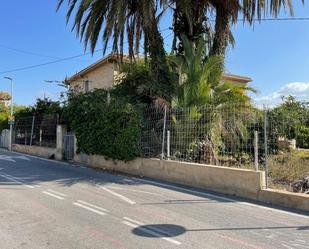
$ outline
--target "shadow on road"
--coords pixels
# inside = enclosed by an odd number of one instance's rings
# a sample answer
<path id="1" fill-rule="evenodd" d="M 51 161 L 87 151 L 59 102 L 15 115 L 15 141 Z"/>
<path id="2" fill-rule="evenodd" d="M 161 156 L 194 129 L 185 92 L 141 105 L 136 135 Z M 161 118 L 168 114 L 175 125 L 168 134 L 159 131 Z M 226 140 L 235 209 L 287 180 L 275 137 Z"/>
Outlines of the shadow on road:
<path id="1" fill-rule="evenodd" d="M 132 230 L 132 233 L 138 236 L 145 237 L 152 237 L 156 238 L 165 237 L 176 237 L 183 234 L 187 232 L 201 232 L 224 231 L 238 231 L 259 230 L 276 230 L 287 229 L 292 230 L 290 229 L 301 230 L 309 230 L 309 226 L 278 226 L 256 227 L 238 227 L 222 228 L 190 229 L 186 229 L 185 227 L 177 225 L 171 224 L 152 224 L 150 225 L 142 225 L 137 227 Z"/>
<path id="2" fill-rule="evenodd" d="M 155 224 L 151 225 L 143 225 L 136 228 L 132 231 L 134 235 L 145 237 L 175 237 L 185 233 L 187 230 L 183 227 L 178 225 L 170 224 Z"/>

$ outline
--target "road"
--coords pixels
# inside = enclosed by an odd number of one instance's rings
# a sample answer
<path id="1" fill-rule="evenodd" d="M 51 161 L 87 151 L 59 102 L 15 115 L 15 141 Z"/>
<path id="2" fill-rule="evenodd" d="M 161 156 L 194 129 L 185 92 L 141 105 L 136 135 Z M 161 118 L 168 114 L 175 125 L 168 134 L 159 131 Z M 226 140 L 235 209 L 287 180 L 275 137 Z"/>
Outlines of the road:
<path id="1" fill-rule="evenodd" d="M 45 160 L 20 154 L 0 150 L 0 249 L 26 248 L 33 249 L 59 249 L 63 248 L 116 249 L 122 248 L 135 249 L 181 248 L 222 249 L 247 248 L 251 249 L 266 248 L 309 248 L 309 215 L 292 212 L 264 206 L 227 196 L 202 191 L 168 183 L 145 178 L 141 179 L 127 176 L 108 173 L 66 163 Z"/>

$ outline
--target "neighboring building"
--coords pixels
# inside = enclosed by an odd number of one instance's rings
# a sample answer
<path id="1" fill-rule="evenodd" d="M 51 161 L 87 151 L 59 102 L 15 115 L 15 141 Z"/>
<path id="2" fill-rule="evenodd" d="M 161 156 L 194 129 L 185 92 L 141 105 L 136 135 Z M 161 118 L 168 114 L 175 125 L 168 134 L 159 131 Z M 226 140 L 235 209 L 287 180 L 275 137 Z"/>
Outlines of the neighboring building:
<path id="1" fill-rule="evenodd" d="M 119 65 L 117 62 L 117 56 L 111 54 L 106 57 L 98 61 L 82 70 L 78 72 L 72 76 L 66 79 L 67 84 L 69 85 L 72 90 L 85 92 L 90 91 L 94 89 L 98 89 L 102 88 L 107 89 L 113 87 L 115 84 L 115 80 L 119 72 Z M 252 81 L 252 79 L 247 77 L 231 74 L 227 73 L 223 75 L 223 80 L 229 81 L 239 85 L 245 85 Z"/>
<path id="2" fill-rule="evenodd" d="M 3 103 L 6 107 L 10 106 L 10 101 L 11 97 L 10 94 L 9 94 L 5 92 L 0 92 L 0 103 Z"/>

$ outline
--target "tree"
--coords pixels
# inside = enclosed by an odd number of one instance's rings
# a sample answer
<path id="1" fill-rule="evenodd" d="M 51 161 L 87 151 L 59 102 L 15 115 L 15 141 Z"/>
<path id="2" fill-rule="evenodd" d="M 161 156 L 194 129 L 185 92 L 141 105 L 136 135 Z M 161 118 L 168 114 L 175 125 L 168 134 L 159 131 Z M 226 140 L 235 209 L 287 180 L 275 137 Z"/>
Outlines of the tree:
<path id="1" fill-rule="evenodd" d="M 309 146 L 309 102 L 299 101 L 293 96 L 289 96 L 287 97 L 283 97 L 284 102 L 280 105 L 270 110 L 269 115 L 269 121 L 271 125 L 272 129 L 272 135 L 275 141 L 279 135 L 280 136 L 289 139 L 296 139 L 297 145 L 301 147 L 308 148 Z"/>
<path id="2" fill-rule="evenodd" d="M 180 82 L 175 100 L 177 106 L 184 107 L 196 107 L 203 106 L 207 104 L 213 104 L 217 105 L 226 103 L 227 102 L 235 102 L 233 103 L 242 102 L 250 102 L 250 98 L 245 93 L 245 91 L 253 91 L 255 90 L 247 86 L 237 86 L 229 82 L 223 82 L 222 79 L 223 70 L 221 65 L 223 58 L 219 56 L 210 57 L 206 60 L 203 59 L 206 52 L 205 44 L 205 40 L 201 39 L 197 42 L 198 45 L 191 41 L 185 36 L 182 37 L 184 51 L 183 55 L 176 56 L 175 61 L 180 77 Z"/>
<path id="3" fill-rule="evenodd" d="M 282 8 L 288 8 L 290 12 L 290 15 L 293 15 L 293 9 L 292 5 L 291 0 L 249 0 L 231 0 L 227 1 L 223 0 L 209 0 L 211 6 L 215 9 L 216 13 L 215 28 L 215 32 L 212 49 L 210 52 L 211 55 L 220 55 L 224 57 L 228 42 L 231 38 L 231 25 L 237 22 L 240 14 L 242 14 L 243 21 L 247 22 L 251 25 L 253 24 L 255 19 L 261 20 L 264 16 L 268 14 L 276 18 L 279 14 Z M 304 0 L 301 1 L 304 3 Z"/>
<path id="4" fill-rule="evenodd" d="M 196 47 L 194 43 L 184 36 L 182 37 L 184 53 L 176 57 L 175 61 L 180 75 L 180 84 L 174 102 L 177 111 L 172 110 L 172 118 L 174 129 L 173 137 L 179 144 L 190 143 L 184 148 L 187 150 L 190 145 L 190 151 L 179 151 L 181 156 L 194 161 L 212 164 L 217 164 L 218 160 L 219 150 L 223 148 L 234 153 L 242 154 L 241 144 L 247 143 L 250 138 L 247 128 L 247 124 L 254 121 L 255 113 L 253 108 L 250 103 L 250 98 L 247 96 L 246 91 L 255 91 L 248 86 L 237 86 L 229 82 L 222 81 L 222 75 L 223 71 L 221 65 L 222 61 L 222 57 L 210 57 L 204 61 L 205 48 L 203 40 L 199 40 Z"/>
<path id="5" fill-rule="evenodd" d="M 102 36 L 105 54 L 109 40 L 113 40 L 113 51 L 119 53 L 122 59 L 125 35 L 127 34 L 128 47 L 130 59 L 134 61 L 134 55 L 138 54 L 141 40 L 143 33 L 145 42 L 144 46 L 145 54 L 149 51 L 150 61 L 150 67 L 153 77 L 156 78 L 157 84 L 169 85 L 170 81 L 168 71 L 168 67 L 164 47 L 164 42 L 158 26 L 158 16 L 155 14 L 159 4 L 159 0 L 152 0 L 148 1 L 140 0 L 135 1 L 119 0 L 108 0 L 104 1 L 90 0 L 67 0 L 69 7 L 67 14 L 68 21 L 76 9 L 73 27 L 82 40 L 84 38 L 85 48 L 89 43 L 92 52 L 94 52 L 96 45 L 101 34 Z M 59 0 L 58 8 L 62 5 L 65 0 Z"/>
<path id="6" fill-rule="evenodd" d="M 255 19 L 260 20 L 266 15 L 277 17 L 282 8 L 288 8 L 292 16 L 293 14 L 293 9 L 291 0 L 231 0 L 201 0 L 197 1 L 193 0 L 165 0 L 164 3 L 172 8 L 174 12 L 174 30 L 175 36 L 179 41 L 178 52 L 182 52 L 182 40 L 181 36 L 185 34 L 192 42 L 196 42 L 201 36 L 207 36 L 210 56 L 225 56 L 226 49 L 229 43 L 233 44 L 234 42 L 233 36 L 231 30 L 231 25 L 235 24 L 240 16 L 243 20 L 253 26 Z M 215 18 L 214 31 L 211 30 L 209 19 L 210 13 L 215 13 Z M 176 38 L 174 44 L 174 49 L 176 49 Z"/>

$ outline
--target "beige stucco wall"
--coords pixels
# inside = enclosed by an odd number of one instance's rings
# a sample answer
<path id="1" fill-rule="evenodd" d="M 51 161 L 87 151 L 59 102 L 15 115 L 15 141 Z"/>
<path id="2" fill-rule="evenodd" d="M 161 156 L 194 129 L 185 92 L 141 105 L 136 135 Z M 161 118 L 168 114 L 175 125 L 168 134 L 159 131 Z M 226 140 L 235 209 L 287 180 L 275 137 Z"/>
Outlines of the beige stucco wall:
<path id="1" fill-rule="evenodd" d="M 52 148 L 35 146 L 29 146 L 25 145 L 13 144 L 12 147 L 13 151 L 15 151 L 23 153 L 37 156 L 45 158 L 49 158 L 54 157 L 56 152 L 56 148 Z"/>
<path id="2" fill-rule="evenodd" d="M 274 204 L 286 207 L 305 211 L 309 211 L 309 195 L 289 192 L 285 191 L 269 189 L 265 189 L 265 173 L 261 171 L 257 171 L 242 169 L 217 166 L 205 165 L 198 164 L 164 160 L 139 158 L 129 162 L 106 160 L 103 156 L 79 154 L 73 159 L 77 162 L 87 164 L 89 167 L 98 168 L 120 172 L 138 176 L 144 176 L 181 184 L 188 186 L 200 188 L 226 194 L 228 194 L 268 203 Z"/>
<path id="3" fill-rule="evenodd" d="M 93 155 L 76 155 L 74 159 L 76 162 L 85 163 L 92 167 L 106 169 L 130 174 L 138 176 L 144 176 L 164 180 L 171 182 L 178 183 L 193 187 L 201 188 L 232 195 L 253 199 L 257 200 L 259 190 L 265 186 L 264 179 L 264 172 L 249 170 L 215 166 L 164 160 L 139 158 L 128 162 L 106 160 L 103 156 Z"/>
<path id="4" fill-rule="evenodd" d="M 89 90 L 100 89 L 102 88 L 107 89 L 111 88 L 114 84 L 114 78 L 116 73 L 114 69 L 115 67 L 114 63 L 105 62 L 104 65 L 99 67 L 84 75 L 76 80 L 71 82 L 70 84 L 72 89 L 78 91 L 84 91 L 84 82 L 80 82 L 83 81 L 88 80 L 90 81 L 89 86 Z"/>

